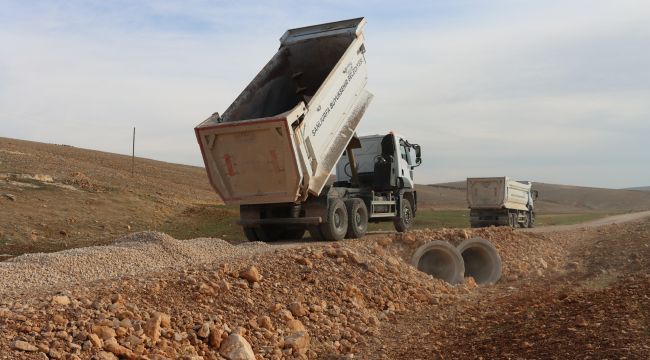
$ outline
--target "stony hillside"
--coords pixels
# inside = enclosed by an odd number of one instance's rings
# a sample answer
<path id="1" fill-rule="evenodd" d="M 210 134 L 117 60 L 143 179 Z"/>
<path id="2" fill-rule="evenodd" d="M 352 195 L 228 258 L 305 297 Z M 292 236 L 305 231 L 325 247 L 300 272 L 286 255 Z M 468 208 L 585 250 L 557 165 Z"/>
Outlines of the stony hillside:
<path id="1" fill-rule="evenodd" d="M 0 254 L 16 254 L 35 251 L 50 251 L 86 245 L 107 243 L 119 236 L 133 231 L 157 229 L 172 221 L 189 208 L 197 205 L 218 204 L 219 200 L 208 183 L 204 168 L 174 164 L 139 158 L 135 160 L 135 174 L 131 175 L 131 157 L 67 146 L 0 138 L 0 219 Z"/>

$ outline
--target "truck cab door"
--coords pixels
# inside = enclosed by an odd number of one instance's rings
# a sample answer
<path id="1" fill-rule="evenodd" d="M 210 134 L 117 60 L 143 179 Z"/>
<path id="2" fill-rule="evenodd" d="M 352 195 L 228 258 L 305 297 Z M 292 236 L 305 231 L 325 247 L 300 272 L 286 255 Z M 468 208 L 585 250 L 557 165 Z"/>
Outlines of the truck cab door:
<path id="1" fill-rule="evenodd" d="M 411 159 L 412 155 L 410 148 L 407 144 L 406 141 L 400 138 L 396 143 L 398 146 L 397 152 L 398 156 L 398 161 L 396 161 L 398 177 L 402 178 L 405 188 L 414 188 L 414 183 L 412 167 L 415 163 L 415 159 Z"/>

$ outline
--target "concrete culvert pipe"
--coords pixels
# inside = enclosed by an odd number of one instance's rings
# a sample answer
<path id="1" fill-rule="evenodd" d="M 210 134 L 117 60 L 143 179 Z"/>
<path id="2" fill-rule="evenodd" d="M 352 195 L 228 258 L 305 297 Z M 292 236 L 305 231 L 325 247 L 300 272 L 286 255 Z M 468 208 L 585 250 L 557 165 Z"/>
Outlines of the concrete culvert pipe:
<path id="1" fill-rule="evenodd" d="M 481 238 L 471 238 L 462 242 L 457 248 L 463 259 L 465 268 L 464 277 L 473 277 L 477 284 L 492 284 L 497 282 L 501 276 L 501 270 L 502 264 L 501 259 L 496 249 L 493 244 L 486 240 Z"/>
<path id="2" fill-rule="evenodd" d="M 444 241 L 435 240 L 419 247 L 415 252 L 412 258 L 412 264 L 419 270 L 435 277 L 443 280 L 451 284 L 457 284 L 463 282 L 464 267 L 463 258 L 455 247 Z"/>

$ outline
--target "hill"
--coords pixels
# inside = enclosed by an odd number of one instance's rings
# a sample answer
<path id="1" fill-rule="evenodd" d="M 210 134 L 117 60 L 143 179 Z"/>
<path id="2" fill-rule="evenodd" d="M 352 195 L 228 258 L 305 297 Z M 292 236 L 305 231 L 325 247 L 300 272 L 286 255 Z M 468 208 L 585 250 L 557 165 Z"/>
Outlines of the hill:
<path id="1" fill-rule="evenodd" d="M 36 251 L 51 251 L 92 244 L 108 243 L 120 235 L 139 230 L 161 229 L 178 217 L 198 206 L 221 203 L 210 186 L 203 168 L 162 162 L 140 158 L 135 158 L 135 175 L 131 174 L 131 157 L 127 156 L 66 146 L 0 138 L 0 220 L 0 254 L 14 254 Z"/>
<path id="2" fill-rule="evenodd" d="M 223 206 L 208 182 L 204 169 L 200 167 L 180 165 L 140 158 L 135 160 L 135 174 L 131 175 L 131 157 L 127 156 L 66 146 L 0 138 L 0 220 L 0 254 L 14 255 L 29 252 L 47 252 L 82 246 L 107 244 L 117 237 L 136 231 L 159 230 L 181 239 L 209 236 L 219 236 L 232 242 L 243 239 L 240 229 L 233 221 L 239 216 L 237 206 Z M 608 213 L 650 209 L 650 192 L 588 188 L 540 183 L 534 186 L 540 191 L 539 213 Z M 459 216 L 466 223 L 465 181 L 452 183 L 429 185 L 418 185 L 419 206 L 424 209 L 443 209 L 454 211 L 429 213 L 445 215 L 444 225 L 457 224 Z"/>
<path id="3" fill-rule="evenodd" d="M 646 210 L 650 209 L 650 192 L 648 193 L 638 191 L 574 186 L 540 183 L 534 183 L 534 189 L 538 190 L 540 195 L 537 204 L 537 210 L 541 213 L 567 213 L 590 212 L 622 212 Z M 418 186 L 418 195 L 419 203 L 424 207 L 451 209 L 457 209 L 466 208 L 466 186 L 465 181 L 428 185 Z"/>
<path id="4" fill-rule="evenodd" d="M 643 187 L 635 187 L 624 189 L 627 190 L 644 191 L 650 191 L 650 186 L 645 186 Z"/>

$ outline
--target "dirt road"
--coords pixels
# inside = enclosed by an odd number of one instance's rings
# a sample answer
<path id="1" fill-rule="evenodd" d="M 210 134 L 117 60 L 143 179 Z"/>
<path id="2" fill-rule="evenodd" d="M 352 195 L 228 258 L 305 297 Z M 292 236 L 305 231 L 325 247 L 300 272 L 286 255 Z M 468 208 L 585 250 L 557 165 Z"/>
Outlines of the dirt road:
<path id="1" fill-rule="evenodd" d="M 535 232 L 539 233 L 550 232 L 570 231 L 585 228 L 590 228 L 613 224 L 620 224 L 639 220 L 650 217 L 650 211 L 642 211 L 640 212 L 629 213 L 611 216 L 578 224 L 566 225 L 558 225 L 544 226 L 528 229 L 521 229 L 518 231 Z"/>

